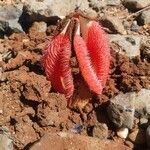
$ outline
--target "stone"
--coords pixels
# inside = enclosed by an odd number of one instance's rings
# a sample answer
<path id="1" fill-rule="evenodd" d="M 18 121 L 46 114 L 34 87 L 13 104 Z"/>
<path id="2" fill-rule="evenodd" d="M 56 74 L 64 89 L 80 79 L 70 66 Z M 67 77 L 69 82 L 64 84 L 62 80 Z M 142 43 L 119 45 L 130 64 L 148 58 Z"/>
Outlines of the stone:
<path id="1" fill-rule="evenodd" d="M 108 5 L 115 6 L 120 5 L 121 1 L 119 0 L 106 0 L 107 4 Z"/>
<path id="2" fill-rule="evenodd" d="M 103 18 L 102 22 L 103 26 L 104 26 L 108 28 L 114 33 L 126 34 L 126 30 L 125 30 L 123 25 L 121 19 L 117 18 L 119 17 L 111 16 L 107 16 Z"/>
<path id="3" fill-rule="evenodd" d="M 117 34 L 113 35 L 110 35 L 110 42 L 114 44 L 116 46 L 113 49 L 117 52 L 121 54 L 123 54 L 129 57 L 130 58 L 137 57 L 135 56 L 140 56 L 140 50 L 141 42 L 141 38 L 140 36 L 132 35 L 122 35 Z"/>
<path id="4" fill-rule="evenodd" d="M 20 4 L 15 6 L 11 5 L 0 6 L 0 31 L 4 33 L 4 34 L 8 32 L 23 32 L 23 30 L 21 26 L 18 22 L 19 22 L 19 19 L 22 14 L 22 11 L 23 5 Z"/>
<path id="5" fill-rule="evenodd" d="M 7 51 L 2 54 L 2 59 L 3 61 L 7 61 L 12 58 L 13 54 L 13 52 L 11 51 Z"/>
<path id="6" fill-rule="evenodd" d="M 108 135 L 108 128 L 106 124 L 102 123 L 98 123 L 98 124 L 94 126 L 93 131 L 93 137 L 96 137 L 100 139 L 107 139 Z"/>
<path id="7" fill-rule="evenodd" d="M 120 94 L 110 100 L 110 104 L 107 109 L 108 113 L 108 115 L 111 121 L 118 127 L 125 126 L 129 128 L 132 128 L 134 116 L 138 118 L 141 117 L 145 118 L 150 115 L 150 90 L 146 89 L 142 89 L 138 92 L 132 92 L 124 94 Z"/>
<path id="8" fill-rule="evenodd" d="M 89 0 L 89 4 L 92 8 L 98 12 L 100 9 L 108 5 L 113 6 L 115 6 L 120 5 L 121 1 L 119 0 Z"/>
<path id="9" fill-rule="evenodd" d="M 122 128 L 117 131 L 117 135 L 122 138 L 125 139 L 127 138 L 129 132 L 128 128 Z"/>
<path id="10" fill-rule="evenodd" d="M 87 0 L 77 0 L 79 1 L 73 0 L 64 0 L 62 4 L 62 1 L 60 0 L 55 1 L 51 0 L 45 0 L 41 1 L 31 0 L 27 0 L 29 1 L 25 1 L 24 12 L 24 16 L 22 20 L 23 21 L 25 22 L 26 21 L 30 23 L 33 23 L 35 21 L 42 21 L 50 23 L 51 21 L 54 24 L 58 19 L 58 17 L 66 16 L 67 15 L 71 12 L 73 12 L 78 6 L 80 10 L 84 10 L 89 9 L 89 4 Z"/>
<path id="11" fill-rule="evenodd" d="M 147 145 L 150 149 L 150 125 L 149 125 L 146 131 L 146 139 Z"/>
<path id="12" fill-rule="evenodd" d="M 6 128 L 1 127 L 0 130 L 0 150 L 13 150 L 13 141 L 10 136 Z"/>
<path id="13" fill-rule="evenodd" d="M 140 118 L 140 125 L 147 124 L 148 123 L 148 119 L 146 118 Z"/>
<path id="14" fill-rule="evenodd" d="M 148 0 L 124 0 L 123 3 L 125 6 L 126 7 L 131 10 L 133 11 L 134 10 L 138 10 L 143 8 L 149 5 L 150 3 L 150 1 Z"/>
<path id="15" fill-rule="evenodd" d="M 150 22 L 150 9 L 148 10 L 143 11 L 139 17 L 138 18 L 138 22 L 140 25 L 149 24 Z"/>
<path id="16" fill-rule="evenodd" d="M 107 4 L 106 0 L 89 0 L 89 6 L 93 8 L 94 10 L 98 12 L 101 8 L 105 7 Z"/>
<path id="17" fill-rule="evenodd" d="M 81 135 L 77 134 L 74 134 L 66 132 L 58 132 L 56 133 L 52 133 L 48 134 L 48 133 L 44 135 L 41 139 L 34 143 L 29 149 L 30 150 L 42 150 L 40 149 L 49 150 L 52 146 L 53 150 L 80 150 L 78 149 L 85 150 L 101 150 L 108 149 L 106 150 L 119 149 L 124 149 L 129 150 L 129 148 L 122 143 L 120 142 L 115 142 L 111 140 L 101 140 L 97 138 L 86 136 Z"/>
<path id="18" fill-rule="evenodd" d="M 113 122 L 116 127 L 120 128 L 125 127 L 131 129 L 132 129 L 133 125 L 134 115 L 135 110 L 134 105 L 133 101 L 134 103 L 135 95 L 131 93 L 122 94 L 122 93 L 120 94 L 115 97 L 111 99 L 110 98 L 110 103 L 108 107 L 107 108 L 108 115 L 109 119 Z"/>
<path id="19" fill-rule="evenodd" d="M 129 140 L 134 143 L 137 144 L 144 144 L 146 142 L 145 131 L 141 129 L 135 129 L 134 131 L 129 134 Z"/>
<path id="20" fill-rule="evenodd" d="M 135 116 L 139 117 L 140 115 L 141 117 L 145 115 L 150 115 L 150 90 L 148 89 L 142 89 L 137 93 L 135 93 L 136 95 L 134 103 L 135 109 Z"/>
<path id="21" fill-rule="evenodd" d="M 132 22 L 134 23 L 131 24 L 131 31 L 138 32 L 139 28 L 139 27 L 136 20 Z"/>
<path id="22" fill-rule="evenodd" d="M 71 132 L 76 133 L 81 133 L 82 129 L 83 129 L 83 125 L 81 124 L 77 124 L 73 127 L 75 128 L 70 129 Z"/>
<path id="23" fill-rule="evenodd" d="M 7 61 L 12 58 L 13 54 L 13 52 L 9 49 L 11 49 L 10 45 L 6 42 L 5 43 L 3 39 L 1 39 L 0 42 L 0 62 L 5 61 Z M 4 81 L 5 79 L 5 77 L 3 73 L 4 71 L 3 63 L 1 64 L 0 65 L 0 81 Z M 0 108 L 0 113 L 2 113 L 3 112 Z"/>
<path id="24" fill-rule="evenodd" d="M 21 26 L 18 22 L 18 19 L 14 19 L 12 20 L 8 20 L 8 27 L 11 31 L 16 32 L 23 32 L 23 30 Z"/>

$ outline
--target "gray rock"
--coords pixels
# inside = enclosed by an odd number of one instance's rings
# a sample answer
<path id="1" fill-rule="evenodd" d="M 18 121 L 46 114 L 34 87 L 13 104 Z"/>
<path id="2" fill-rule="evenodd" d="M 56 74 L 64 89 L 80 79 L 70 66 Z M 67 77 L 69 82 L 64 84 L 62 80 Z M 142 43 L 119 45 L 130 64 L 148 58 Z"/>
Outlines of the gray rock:
<path id="1" fill-rule="evenodd" d="M 130 58 L 134 58 L 132 57 L 139 56 L 140 54 L 141 38 L 140 36 L 130 35 L 119 35 L 115 34 L 117 35 L 110 35 L 110 42 L 114 43 L 115 45 L 116 43 L 116 46 L 114 50 L 117 52 L 121 53 L 119 54 L 124 54 L 128 56 Z"/>
<path id="2" fill-rule="evenodd" d="M 126 30 L 125 30 L 123 25 L 121 19 L 117 18 L 119 17 L 110 16 L 106 16 L 103 20 L 104 21 L 102 21 L 104 26 L 108 28 L 114 33 L 126 34 Z"/>
<path id="3" fill-rule="evenodd" d="M 8 28 L 14 32 L 23 32 L 23 30 L 21 26 L 18 22 L 18 19 L 13 19 L 15 20 L 8 20 Z"/>
<path id="4" fill-rule="evenodd" d="M 141 116 L 141 117 L 145 115 L 150 115 L 150 90 L 146 89 L 142 89 L 137 93 L 136 94 L 135 92 L 136 96 L 134 103 L 135 107 L 135 113 L 136 111 L 135 115 L 137 116 Z"/>
<path id="5" fill-rule="evenodd" d="M 134 143 L 139 144 L 144 144 L 146 141 L 145 134 L 145 130 L 139 129 L 135 129 L 134 131 L 129 134 L 129 140 Z"/>
<path id="6" fill-rule="evenodd" d="M 1 9 L 0 14 L 0 19 L 2 20 L 6 20 L 19 18 L 22 13 L 22 7 L 24 7 L 20 4 L 21 5 L 16 5 L 14 6 L 10 5 L 0 6 L 0 11 Z"/>
<path id="7" fill-rule="evenodd" d="M 9 134 L 7 133 L 7 129 L 1 127 L 0 130 L 1 131 L 0 138 L 0 150 L 13 150 L 13 143 L 12 139 L 11 139 Z"/>
<path id="8" fill-rule="evenodd" d="M 146 131 L 146 141 L 149 148 L 150 148 L 150 125 L 149 125 Z"/>
<path id="9" fill-rule="evenodd" d="M 142 89 L 138 92 L 133 92 L 124 94 L 120 94 L 115 97 L 114 98 L 110 100 L 110 104 L 107 109 L 108 111 L 108 115 L 111 121 L 118 127 L 125 127 L 132 128 L 133 124 L 134 115 L 136 116 L 134 117 L 139 117 L 144 118 L 148 117 L 150 114 L 150 90 L 146 89 Z"/>
<path id="10" fill-rule="evenodd" d="M 149 10 L 143 11 L 139 17 L 138 16 L 138 20 L 139 24 L 145 25 L 143 24 L 149 24 L 150 22 L 150 8 Z"/>
<path id="11" fill-rule="evenodd" d="M 97 11 L 98 11 L 102 8 L 108 5 L 114 6 L 119 5 L 120 5 L 121 1 L 119 0 L 89 0 L 89 5 L 94 9 Z"/>
<path id="12" fill-rule="evenodd" d="M 23 5 L 20 4 L 15 6 L 10 5 L 0 6 L 0 31 L 5 33 L 6 32 L 12 31 L 17 32 L 21 32 L 23 31 L 21 26 L 18 22 L 21 15 L 22 15 L 22 11 Z"/>
<path id="13" fill-rule="evenodd" d="M 89 4 L 87 0 L 63 0 L 63 3 L 62 0 L 52 1 L 54 0 L 47 0 L 39 1 L 33 0 L 29 0 L 25 2 L 24 11 L 26 21 L 30 22 L 39 21 L 47 21 L 45 22 L 53 21 L 53 23 L 55 19 L 59 19 L 56 16 L 60 17 L 68 15 L 71 11 L 72 13 L 78 6 L 80 9 L 81 10 L 85 10 L 89 8 Z"/>
<path id="14" fill-rule="evenodd" d="M 119 0 L 106 0 L 107 4 L 108 5 L 115 6 L 116 5 L 120 5 L 121 1 Z"/>
<path id="15" fill-rule="evenodd" d="M 110 100 L 110 104 L 107 109 L 108 114 L 109 118 L 116 126 L 116 127 L 120 128 L 122 127 L 126 127 L 130 129 L 132 129 L 133 125 L 134 115 L 135 110 L 134 105 L 133 103 L 135 98 L 135 94 L 131 93 L 126 93 L 128 94 L 120 94 Z"/>
<path id="16" fill-rule="evenodd" d="M 131 10 L 138 10 L 143 8 L 149 5 L 150 3 L 150 1 L 148 0 L 124 0 L 123 3 L 125 6 Z"/>
<path id="17" fill-rule="evenodd" d="M 100 139 L 107 139 L 108 135 L 108 129 L 107 125 L 103 123 L 98 123 L 100 124 L 95 125 L 93 129 L 93 137 L 96 137 Z"/>
<path id="18" fill-rule="evenodd" d="M 107 4 L 106 0 L 89 0 L 89 3 L 90 7 L 91 7 L 98 12 L 101 8 L 105 7 Z"/>

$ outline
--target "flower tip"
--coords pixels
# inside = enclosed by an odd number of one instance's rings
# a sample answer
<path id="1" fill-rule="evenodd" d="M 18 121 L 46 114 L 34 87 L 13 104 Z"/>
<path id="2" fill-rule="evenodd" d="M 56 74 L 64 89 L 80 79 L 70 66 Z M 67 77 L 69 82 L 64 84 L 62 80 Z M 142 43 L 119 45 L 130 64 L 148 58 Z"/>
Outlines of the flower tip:
<path id="1" fill-rule="evenodd" d="M 77 25 L 76 35 L 80 35 L 80 24 Z"/>
<path id="2" fill-rule="evenodd" d="M 64 28 L 61 33 L 61 34 L 65 34 L 70 23 L 70 20 L 69 20 Z"/>
<path id="3" fill-rule="evenodd" d="M 88 20 L 88 19 L 81 16 L 79 18 L 81 26 L 80 24 L 80 27 L 83 39 L 86 39 L 87 31 L 88 33 L 88 28 L 92 25 L 93 21 L 92 20 Z"/>

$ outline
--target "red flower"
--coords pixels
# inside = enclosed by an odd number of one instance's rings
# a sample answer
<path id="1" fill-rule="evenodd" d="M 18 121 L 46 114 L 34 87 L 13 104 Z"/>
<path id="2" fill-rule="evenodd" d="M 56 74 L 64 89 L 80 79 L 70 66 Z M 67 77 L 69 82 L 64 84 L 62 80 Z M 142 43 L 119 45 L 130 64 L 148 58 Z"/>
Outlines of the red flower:
<path id="1" fill-rule="evenodd" d="M 52 85 L 54 88 L 56 90 L 61 93 L 64 93 L 66 97 L 66 98 L 70 98 L 72 96 L 74 88 L 73 83 L 73 81 L 71 73 L 71 69 L 69 64 L 71 55 L 71 44 L 69 40 L 69 37 L 63 33 L 60 33 L 58 36 L 50 38 L 49 42 L 46 47 L 44 52 L 43 59 L 43 67 L 44 65 L 46 75 L 48 80 L 51 81 Z"/>
<path id="2" fill-rule="evenodd" d="M 90 89 L 94 92 L 98 94 L 101 94 L 102 90 L 105 86 L 108 76 L 109 72 L 110 58 L 110 52 L 108 44 L 106 35 L 99 24 L 95 21 L 89 21 L 83 17 L 79 17 L 79 19 L 75 18 L 70 19 L 76 22 L 78 27 L 73 39 L 73 44 L 79 65 L 80 70 L 82 74 Z M 47 79 L 51 81 L 52 85 L 55 89 L 56 90 L 61 93 L 64 93 L 67 99 L 71 98 L 73 94 L 74 88 L 73 83 L 73 79 L 71 74 L 71 70 L 69 62 L 70 62 L 71 52 L 72 43 L 70 42 L 69 35 L 66 31 L 68 27 L 68 23 L 66 27 L 59 35 L 58 35 L 54 37 L 51 37 L 44 51 L 43 60 L 43 64 L 46 73 Z M 80 35 L 80 26 L 81 28 L 82 38 Z"/>

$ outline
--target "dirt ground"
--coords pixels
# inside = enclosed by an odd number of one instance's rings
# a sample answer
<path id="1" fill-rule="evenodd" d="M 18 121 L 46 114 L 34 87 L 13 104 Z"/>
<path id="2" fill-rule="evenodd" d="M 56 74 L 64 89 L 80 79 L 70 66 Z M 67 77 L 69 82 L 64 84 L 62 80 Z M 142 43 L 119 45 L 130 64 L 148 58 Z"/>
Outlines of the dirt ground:
<path id="1" fill-rule="evenodd" d="M 74 77 L 75 89 L 74 98 L 75 102 L 84 101 L 89 103 L 82 109 L 82 111 L 75 107 L 71 109 L 67 108 L 67 101 L 63 95 L 58 93 L 51 88 L 51 83 L 47 81 L 41 63 L 42 50 L 44 47 L 46 39 L 53 31 L 57 27 L 54 25 L 50 25 L 45 33 L 36 31 L 35 27 L 31 27 L 28 33 L 14 33 L 7 38 L 0 40 L 1 44 L 5 50 L 5 54 L 2 61 L 0 61 L 0 65 L 2 68 L 3 73 L 1 74 L 0 89 L 0 101 L 3 111 L 0 115 L 0 125 L 6 126 L 11 133 L 14 143 L 15 149 L 28 149 L 32 144 L 46 133 L 53 133 L 57 131 L 65 131 L 72 130 L 77 125 L 81 125 L 80 134 L 90 136 L 92 136 L 92 128 L 99 122 L 106 123 L 109 129 L 109 139 L 114 139 L 112 138 L 120 139 L 114 134 L 115 128 L 108 119 L 106 111 L 106 107 L 109 103 L 109 99 L 121 92 L 139 91 L 142 88 L 148 88 L 150 84 L 150 64 L 148 61 L 147 55 L 143 53 L 143 47 L 141 52 L 141 56 L 135 58 L 131 60 L 126 56 L 116 53 L 114 49 L 118 46 L 111 43 L 111 63 L 110 76 L 102 95 L 98 96 L 90 92 L 80 74 L 77 61 L 75 57 L 71 57 L 72 72 Z"/>

